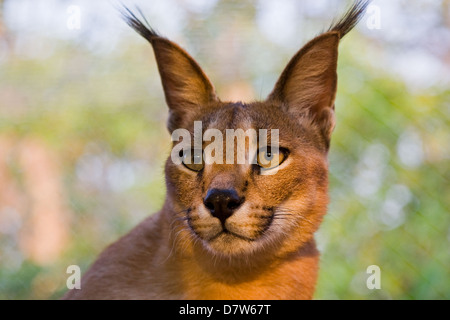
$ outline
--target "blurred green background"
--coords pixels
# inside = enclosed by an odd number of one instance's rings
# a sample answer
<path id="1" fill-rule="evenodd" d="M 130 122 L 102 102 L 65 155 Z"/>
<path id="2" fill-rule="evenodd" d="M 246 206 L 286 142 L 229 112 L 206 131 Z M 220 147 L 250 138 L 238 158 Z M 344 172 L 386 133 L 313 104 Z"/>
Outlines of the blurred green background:
<path id="1" fill-rule="evenodd" d="M 164 197 L 163 163 L 170 150 L 170 137 L 165 128 L 167 110 L 152 50 L 148 44 L 121 21 L 111 1 L 65 0 L 0 0 L 0 299 L 57 299 L 64 293 L 68 266 L 74 264 L 85 270 L 102 249 L 160 207 Z M 315 299 L 450 299 L 450 293 L 450 91 L 450 0 L 375 1 L 364 19 L 341 43 L 339 63 L 339 87 L 336 105 L 337 123 L 330 151 L 330 183 L 331 205 L 316 239 L 323 256 Z M 333 19 L 343 13 L 351 2 L 328 0 L 253 0 L 237 1 L 215 0 L 122 1 L 129 6 L 139 5 L 157 30 L 187 49 L 199 62 L 214 83 L 222 100 L 252 100 L 265 98 L 291 56 L 307 41 L 328 27 Z M 378 265 L 381 271 L 381 289 L 369 290 L 366 285 L 369 265 Z"/>

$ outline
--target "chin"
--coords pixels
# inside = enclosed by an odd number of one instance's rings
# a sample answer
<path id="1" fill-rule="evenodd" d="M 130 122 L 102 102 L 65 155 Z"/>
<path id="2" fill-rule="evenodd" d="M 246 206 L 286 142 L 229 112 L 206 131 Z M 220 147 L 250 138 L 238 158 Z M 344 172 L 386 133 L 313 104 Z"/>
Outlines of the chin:
<path id="1" fill-rule="evenodd" d="M 246 238 L 226 231 L 221 231 L 218 235 L 207 241 L 204 241 L 204 245 L 205 245 L 207 249 L 216 255 L 231 256 L 238 256 L 253 251 L 254 246 L 256 241 L 251 239 Z"/>
<path id="2" fill-rule="evenodd" d="M 211 253 L 215 256 L 223 257 L 228 258 L 239 258 L 257 253 L 261 253 L 266 248 L 269 242 L 266 236 L 263 235 L 255 239 L 247 238 L 243 236 L 227 231 L 221 233 L 209 240 L 203 240 L 202 243 L 205 249 Z"/>

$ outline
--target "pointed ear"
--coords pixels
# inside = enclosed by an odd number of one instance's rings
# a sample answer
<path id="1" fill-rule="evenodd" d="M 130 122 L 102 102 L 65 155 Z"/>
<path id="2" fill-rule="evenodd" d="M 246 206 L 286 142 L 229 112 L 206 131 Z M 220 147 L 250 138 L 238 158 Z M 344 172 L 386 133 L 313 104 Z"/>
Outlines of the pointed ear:
<path id="1" fill-rule="evenodd" d="M 337 77 L 336 73 L 339 41 L 356 26 L 363 16 L 371 0 L 356 0 L 344 15 L 330 27 L 329 31 L 317 37 L 304 46 L 290 61 L 277 82 L 273 91 L 269 96 L 269 100 L 281 102 L 293 116 L 303 117 L 307 116 L 318 125 L 328 145 L 335 124 L 334 113 L 334 103 L 337 86 Z"/>
<path id="2" fill-rule="evenodd" d="M 183 126 L 183 123 L 188 120 L 193 120 L 192 117 L 199 110 L 204 109 L 212 102 L 218 100 L 215 93 L 214 87 L 208 78 L 193 58 L 186 52 L 177 45 L 164 38 L 155 38 L 152 43 L 165 94 L 166 101 L 170 109 L 168 126 L 170 131 Z"/>
<path id="3" fill-rule="evenodd" d="M 325 138 L 329 141 L 334 125 L 334 103 L 337 87 L 337 69 L 338 47 L 340 37 L 339 33 L 335 31 L 331 31 L 317 37 L 304 46 L 290 61 L 278 80 L 273 91 L 269 96 L 269 100 L 281 102 L 290 114 L 297 117 L 310 117 L 313 122 L 317 124 Z"/>
<path id="4" fill-rule="evenodd" d="M 168 128 L 170 132 L 178 128 L 182 128 L 189 122 L 194 121 L 193 117 L 200 111 L 208 107 L 211 103 L 218 100 L 213 85 L 197 63 L 188 53 L 176 44 L 160 36 L 147 24 L 147 26 L 136 17 L 130 10 L 125 7 L 122 14 L 126 22 L 136 31 L 149 41 L 153 47 L 166 99 L 169 109 L 169 113 Z"/>

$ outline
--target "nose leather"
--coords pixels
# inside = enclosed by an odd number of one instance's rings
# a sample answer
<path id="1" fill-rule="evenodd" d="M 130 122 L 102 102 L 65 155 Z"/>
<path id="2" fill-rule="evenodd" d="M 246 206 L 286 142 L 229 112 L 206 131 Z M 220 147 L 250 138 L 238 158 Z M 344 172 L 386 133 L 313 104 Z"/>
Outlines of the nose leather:
<path id="1" fill-rule="evenodd" d="M 203 202 L 206 208 L 210 211 L 212 215 L 220 220 L 224 226 L 226 219 L 228 219 L 243 202 L 245 200 L 239 196 L 235 189 L 210 189 L 205 197 Z"/>

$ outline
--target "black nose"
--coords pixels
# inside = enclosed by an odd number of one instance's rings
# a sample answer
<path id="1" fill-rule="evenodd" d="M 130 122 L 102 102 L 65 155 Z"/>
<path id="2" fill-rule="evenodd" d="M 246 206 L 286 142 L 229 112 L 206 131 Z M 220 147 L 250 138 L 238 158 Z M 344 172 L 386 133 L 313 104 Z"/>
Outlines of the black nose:
<path id="1" fill-rule="evenodd" d="M 206 196 L 203 201 L 206 208 L 208 208 L 212 215 L 220 220 L 223 225 L 226 219 L 231 216 L 236 209 L 243 203 L 244 199 L 240 197 L 234 189 L 212 189 L 208 191 Z"/>

